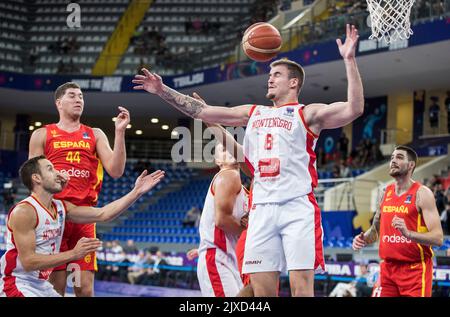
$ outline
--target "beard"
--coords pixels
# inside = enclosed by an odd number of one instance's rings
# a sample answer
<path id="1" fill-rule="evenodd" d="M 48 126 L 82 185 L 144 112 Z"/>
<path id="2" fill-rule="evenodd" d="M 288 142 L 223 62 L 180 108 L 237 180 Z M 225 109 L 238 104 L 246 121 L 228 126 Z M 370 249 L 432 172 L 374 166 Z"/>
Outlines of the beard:
<path id="1" fill-rule="evenodd" d="M 56 194 L 61 192 L 63 189 L 62 185 L 59 183 L 56 183 L 52 184 L 46 184 L 43 186 L 44 190 L 52 194 Z"/>
<path id="2" fill-rule="evenodd" d="M 275 94 L 273 93 L 267 93 L 266 96 L 267 99 L 272 100 L 275 98 Z"/>
<path id="3" fill-rule="evenodd" d="M 403 170 L 399 168 L 395 169 L 397 170 L 391 170 L 389 171 L 389 175 L 392 177 L 396 177 L 405 176 L 408 172 L 408 170 Z"/>

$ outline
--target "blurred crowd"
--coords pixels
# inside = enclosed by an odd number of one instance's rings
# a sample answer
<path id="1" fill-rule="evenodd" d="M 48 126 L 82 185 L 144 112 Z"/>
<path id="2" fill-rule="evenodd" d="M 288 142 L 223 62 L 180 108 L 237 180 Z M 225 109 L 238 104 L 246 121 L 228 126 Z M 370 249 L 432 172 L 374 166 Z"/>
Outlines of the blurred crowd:
<path id="1" fill-rule="evenodd" d="M 141 285 L 162 285 L 168 271 L 167 266 L 166 256 L 160 251 L 158 247 L 150 247 L 146 249 L 138 249 L 133 240 L 128 240 L 125 246 L 122 247 L 118 241 L 111 241 L 105 242 L 104 246 L 97 253 L 97 257 L 99 261 L 97 279 L 108 281 L 116 281 L 126 283 Z"/>

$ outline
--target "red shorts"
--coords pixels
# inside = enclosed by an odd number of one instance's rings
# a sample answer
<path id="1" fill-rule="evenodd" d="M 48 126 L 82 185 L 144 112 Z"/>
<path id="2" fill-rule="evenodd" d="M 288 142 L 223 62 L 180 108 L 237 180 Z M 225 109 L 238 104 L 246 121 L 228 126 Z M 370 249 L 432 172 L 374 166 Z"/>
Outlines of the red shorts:
<path id="1" fill-rule="evenodd" d="M 244 256 L 245 249 L 245 245 L 247 233 L 247 230 L 244 230 L 241 234 L 237 242 L 236 247 L 236 254 L 238 263 L 238 267 L 241 277 L 244 286 L 248 285 L 250 282 L 250 276 L 247 274 L 242 274 L 242 268 Z"/>
<path id="2" fill-rule="evenodd" d="M 410 297 L 431 297 L 432 291 L 433 265 L 432 260 L 433 259 L 429 258 L 420 262 L 403 262 L 383 261 L 380 265 L 380 284 L 379 288 L 374 290 L 373 295 L 375 297 L 399 297 L 403 296 Z"/>
<path id="3" fill-rule="evenodd" d="M 95 238 L 96 236 L 95 224 L 79 224 L 66 221 L 61 244 L 60 252 L 68 251 L 74 248 L 79 240 L 83 237 L 90 238 Z M 74 263 L 79 265 L 82 271 L 97 271 L 97 266 L 96 253 L 94 252 L 78 260 L 69 263 Z M 66 268 L 68 263 L 54 268 L 55 271 L 66 270 Z"/>

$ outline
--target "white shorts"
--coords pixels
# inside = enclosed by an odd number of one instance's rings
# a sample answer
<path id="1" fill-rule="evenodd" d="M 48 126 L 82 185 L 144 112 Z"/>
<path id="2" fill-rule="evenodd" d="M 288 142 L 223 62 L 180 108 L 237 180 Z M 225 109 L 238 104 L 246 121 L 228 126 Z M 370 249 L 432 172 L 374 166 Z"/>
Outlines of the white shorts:
<path id="1" fill-rule="evenodd" d="M 56 292 L 52 284 L 47 281 L 43 281 L 38 283 L 30 283 L 30 281 L 23 280 L 23 281 L 17 279 L 15 282 L 15 286 L 14 290 L 6 291 L 5 294 L 4 287 L 4 283 L 3 278 L 0 284 L 0 297 L 15 297 L 19 296 L 28 297 L 62 297 L 59 293 Z"/>
<path id="2" fill-rule="evenodd" d="M 242 282 L 236 261 L 220 250 L 211 248 L 199 253 L 197 269 L 197 274 L 202 296 L 207 297 L 235 297 L 242 288 L 243 286 Z"/>
<path id="3" fill-rule="evenodd" d="M 314 270 L 319 273 L 325 270 L 323 252 L 323 233 L 321 222 L 320 210 L 313 194 L 311 194 L 295 198 L 283 203 L 255 204 L 249 216 L 249 221 L 242 273 L 273 272 L 282 272 L 294 270 Z"/>

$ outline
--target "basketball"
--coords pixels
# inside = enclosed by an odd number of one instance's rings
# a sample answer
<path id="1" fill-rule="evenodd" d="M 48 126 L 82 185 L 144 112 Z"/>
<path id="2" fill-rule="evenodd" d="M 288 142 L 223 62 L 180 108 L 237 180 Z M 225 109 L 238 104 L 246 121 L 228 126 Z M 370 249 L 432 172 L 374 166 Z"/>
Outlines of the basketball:
<path id="1" fill-rule="evenodd" d="M 257 61 L 262 62 L 269 61 L 277 55 L 281 48 L 282 44 L 282 40 L 281 36 L 279 32 L 275 27 L 268 23 L 264 22 L 259 22 L 248 27 L 243 36 L 242 41 L 242 45 L 244 53 L 251 59 Z"/>

